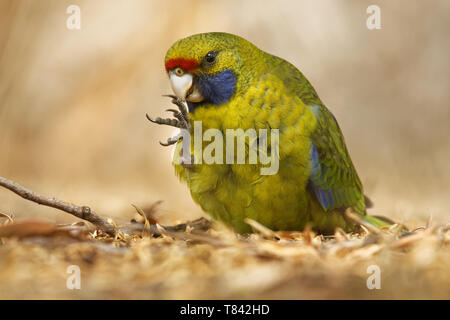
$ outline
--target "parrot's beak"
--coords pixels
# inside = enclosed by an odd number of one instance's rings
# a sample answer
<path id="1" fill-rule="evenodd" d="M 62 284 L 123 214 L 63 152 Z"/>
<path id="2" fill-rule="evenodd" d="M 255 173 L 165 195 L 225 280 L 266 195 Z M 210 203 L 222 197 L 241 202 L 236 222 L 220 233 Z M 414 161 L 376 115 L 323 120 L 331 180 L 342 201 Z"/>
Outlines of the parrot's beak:
<path id="1" fill-rule="evenodd" d="M 204 100 L 204 98 L 200 92 L 195 84 L 194 78 L 191 73 L 186 73 L 180 76 L 171 71 L 169 74 L 171 85 L 173 91 L 178 98 L 184 101 L 195 102 L 200 102 Z"/>

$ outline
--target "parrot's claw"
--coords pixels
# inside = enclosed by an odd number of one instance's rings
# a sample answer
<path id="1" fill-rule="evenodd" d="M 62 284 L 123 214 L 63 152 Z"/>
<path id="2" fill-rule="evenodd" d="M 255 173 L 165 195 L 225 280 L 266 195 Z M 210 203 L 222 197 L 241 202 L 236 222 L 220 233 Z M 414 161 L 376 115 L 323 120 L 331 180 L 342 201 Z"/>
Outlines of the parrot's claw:
<path id="1" fill-rule="evenodd" d="M 173 116 L 178 116 L 176 115 L 181 113 L 179 111 L 175 109 L 169 108 L 170 109 L 166 109 L 166 111 L 171 112 L 175 115 Z"/>
<path id="2" fill-rule="evenodd" d="M 191 125 L 190 127 L 190 122 L 189 113 L 184 103 L 174 95 L 162 95 L 168 97 L 172 99 L 172 103 L 178 107 L 178 110 L 174 109 L 167 109 L 166 111 L 172 112 L 175 119 L 168 118 L 164 118 L 156 117 L 158 118 L 153 118 L 146 114 L 147 119 L 152 122 L 161 125 L 166 125 L 190 131 Z"/>
<path id="3" fill-rule="evenodd" d="M 178 128 L 182 130 L 187 130 L 189 133 L 191 128 L 188 109 L 183 101 L 179 99 L 174 95 L 164 95 L 163 96 L 171 98 L 171 102 L 177 106 L 178 110 L 170 108 L 165 110 L 173 114 L 174 118 L 153 118 L 146 114 L 147 119 L 151 122 L 161 125 L 166 125 Z M 183 134 L 179 133 L 172 137 L 168 138 L 166 142 L 159 142 L 163 146 L 169 146 L 173 145 L 177 143 L 183 139 Z M 191 163 L 186 163 L 183 161 L 179 164 L 185 168 L 193 168 L 194 158 L 191 154 Z"/>
<path id="4" fill-rule="evenodd" d="M 159 143 L 163 146 L 169 146 L 175 144 L 179 141 L 182 140 L 183 136 L 180 134 L 175 135 L 174 137 L 170 137 L 168 138 L 166 143 L 161 142 Z"/>
<path id="5" fill-rule="evenodd" d="M 155 118 L 151 118 L 147 113 L 146 115 L 147 119 L 152 122 L 161 125 L 165 125 L 172 126 L 178 128 L 183 128 L 179 120 L 175 119 L 166 118 L 162 118 L 158 117 L 154 119 Z"/>
<path id="6" fill-rule="evenodd" d="M 173 99 L 178 100 L 178 99 L 175 95 L 171 94 L 165 94 L 161 96 L 166 97 L 168 97 Z"/>
<path id="7" fill-rule="evenodd" d="M 178 98 L 174 95 L 169 94 L 167 95 L 163 95 L 164 97 L 168 97 L 172 99 L 172 101 L 171 102 L 177 106 L 181 114 L 181 116 L 180 117 L 174 114 L 180 121 L 185 123 L 186 125 L 186 129 L 190 130 L 190 122 L 189 113 L 183 101 Z M 169 111 L 172 111 L 174 109 L 169 109 Z M 180 119 L 181 118 L 185 119 L 184 120 L 180 120 Z"/>
<path id="8" fill-rule="evenodd" d="M 182 127 L 182 128 L 187 129 L 188 129 L 189 126 L 188 123 L 180 111 L 173 109 L 166 109 L 166 111 L 172 112 L 174 117 L 177 118 L 177 119 Z"/>

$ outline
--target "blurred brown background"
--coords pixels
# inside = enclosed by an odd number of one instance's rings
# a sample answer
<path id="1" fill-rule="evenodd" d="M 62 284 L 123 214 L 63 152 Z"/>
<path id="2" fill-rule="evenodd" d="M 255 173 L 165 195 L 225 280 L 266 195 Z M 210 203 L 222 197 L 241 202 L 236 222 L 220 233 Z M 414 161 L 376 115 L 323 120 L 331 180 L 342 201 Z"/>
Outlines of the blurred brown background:
<path id="1" fill-rule="evenodd" d="M 14 180 L 38 192 L 82 204 L 88 204 L 102 214 L 123 221 L 130 219 L 134 211 L 130 203 L 143 207 L 163 199 L 160 212 L 163 220 L 190 219 L 202 214 L 200 209 L 193 203 L 186 187 L 177 180 L 170 163 L 170 151 L 157 144 L 171 133 L 171 129 L 149 124 L 144 114 L 161 115 L 170 102 L 160 95 L 171 91 L 163 66 L 164 53 L 176 40 L 195 33 L 217 31 L 235 33 L 251 41 L 264 50 L 282 57 L 296 65 L 308 78 L 339 121 L 358 172 L 376 207 L 369 212 L 391 216 L 402 222 L 424 222 L 431 213 L 436 220 L 448 220 L 450 185 L 450 64 L 450 1 L 432 1 L 272 1 L 173 1 L 121 0 L 71 1 L 49 0 L 34 1 L 0 0 L 0 175 Z M 0 193 L 0 211 L 17 217 L 36 216 L 59 221 L 74 221 L 70 215 L 30 203 L 1 188 Z M 371 3 L 381 6 L 381 30 L 368 30 L 366 26 L 366 9 Z M 81 7 L 81 30 L 68 30 L 66 9 L 71 3 Z"/>

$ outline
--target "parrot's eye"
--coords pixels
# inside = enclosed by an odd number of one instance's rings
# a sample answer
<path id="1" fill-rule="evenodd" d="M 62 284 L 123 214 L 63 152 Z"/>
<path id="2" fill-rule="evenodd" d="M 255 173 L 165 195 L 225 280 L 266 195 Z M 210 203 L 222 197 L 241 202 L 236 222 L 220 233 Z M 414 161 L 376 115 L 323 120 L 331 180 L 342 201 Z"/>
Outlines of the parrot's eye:
<path id="1" fill-rule="evenodd" d="M 215 52 L 211 51 L 207 53 L 205 57 L 205 61 L 209 64 L 213 64 L 214 63 L 216 59 L 216 55 L 217 55 Z"/>
<path id="2" fill-rule="evenodd" d="M 178 68 L 175 68 L 173 72 L 178 76 L 180 77 L 184 75 L 184 73 L 183 69 L 180 68 L 180 67 L 176 67 Z"/>

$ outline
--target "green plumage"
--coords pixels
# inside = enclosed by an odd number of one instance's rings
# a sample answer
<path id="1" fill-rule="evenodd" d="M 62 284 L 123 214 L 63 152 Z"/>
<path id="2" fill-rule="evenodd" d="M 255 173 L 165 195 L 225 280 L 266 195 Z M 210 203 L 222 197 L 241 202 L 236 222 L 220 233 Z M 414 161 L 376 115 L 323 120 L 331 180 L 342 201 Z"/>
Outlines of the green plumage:
<path id="1" fill-rule="evenodd" d="M 205 131 L 210 128 L 218 129 L 225 133 L 225 129 L 279 129 L 279 172 L 274 175 L 260 175 L 261 164 L 197 164 L 190 168 L 175 164 L 177 173 L 188 185 L 194 200 L 211 216 L 230 225 L 238 232 L 251 232 L 250 227 L 244 222 L 244 218 L 251 218 L 274 230 L 301 230 L 309 223 L 317 232 L 332 233 L 337 226 L 349 231 L 355 227 L 344 218 L 343 211 L 348 208 L 361 215 L 365 215 L 365 201 L 363 188 L 348 153 L 342 133 L 333 115 L 324 105 L 307 79 L 289 62 L 264 52 L 246 40 L 230 34 L 220 33 L 207 33 L 193 36 L 177 41 L 166 54 L 166 62 L 176 58 L 199 61 L 199 67 L 191 72 L 198 77 L 213 77 L 225 70 L 231 70 L 237 80 L 230 100 L 218 105 L 206 101 L 195 106 L 190 121 L 201 120 Z M 206 67 L 201 63 L 204 56 L 210 51 L 218 52 L 215 65 Z M 247 155 L 250 142 L 246 141 Z"/>

